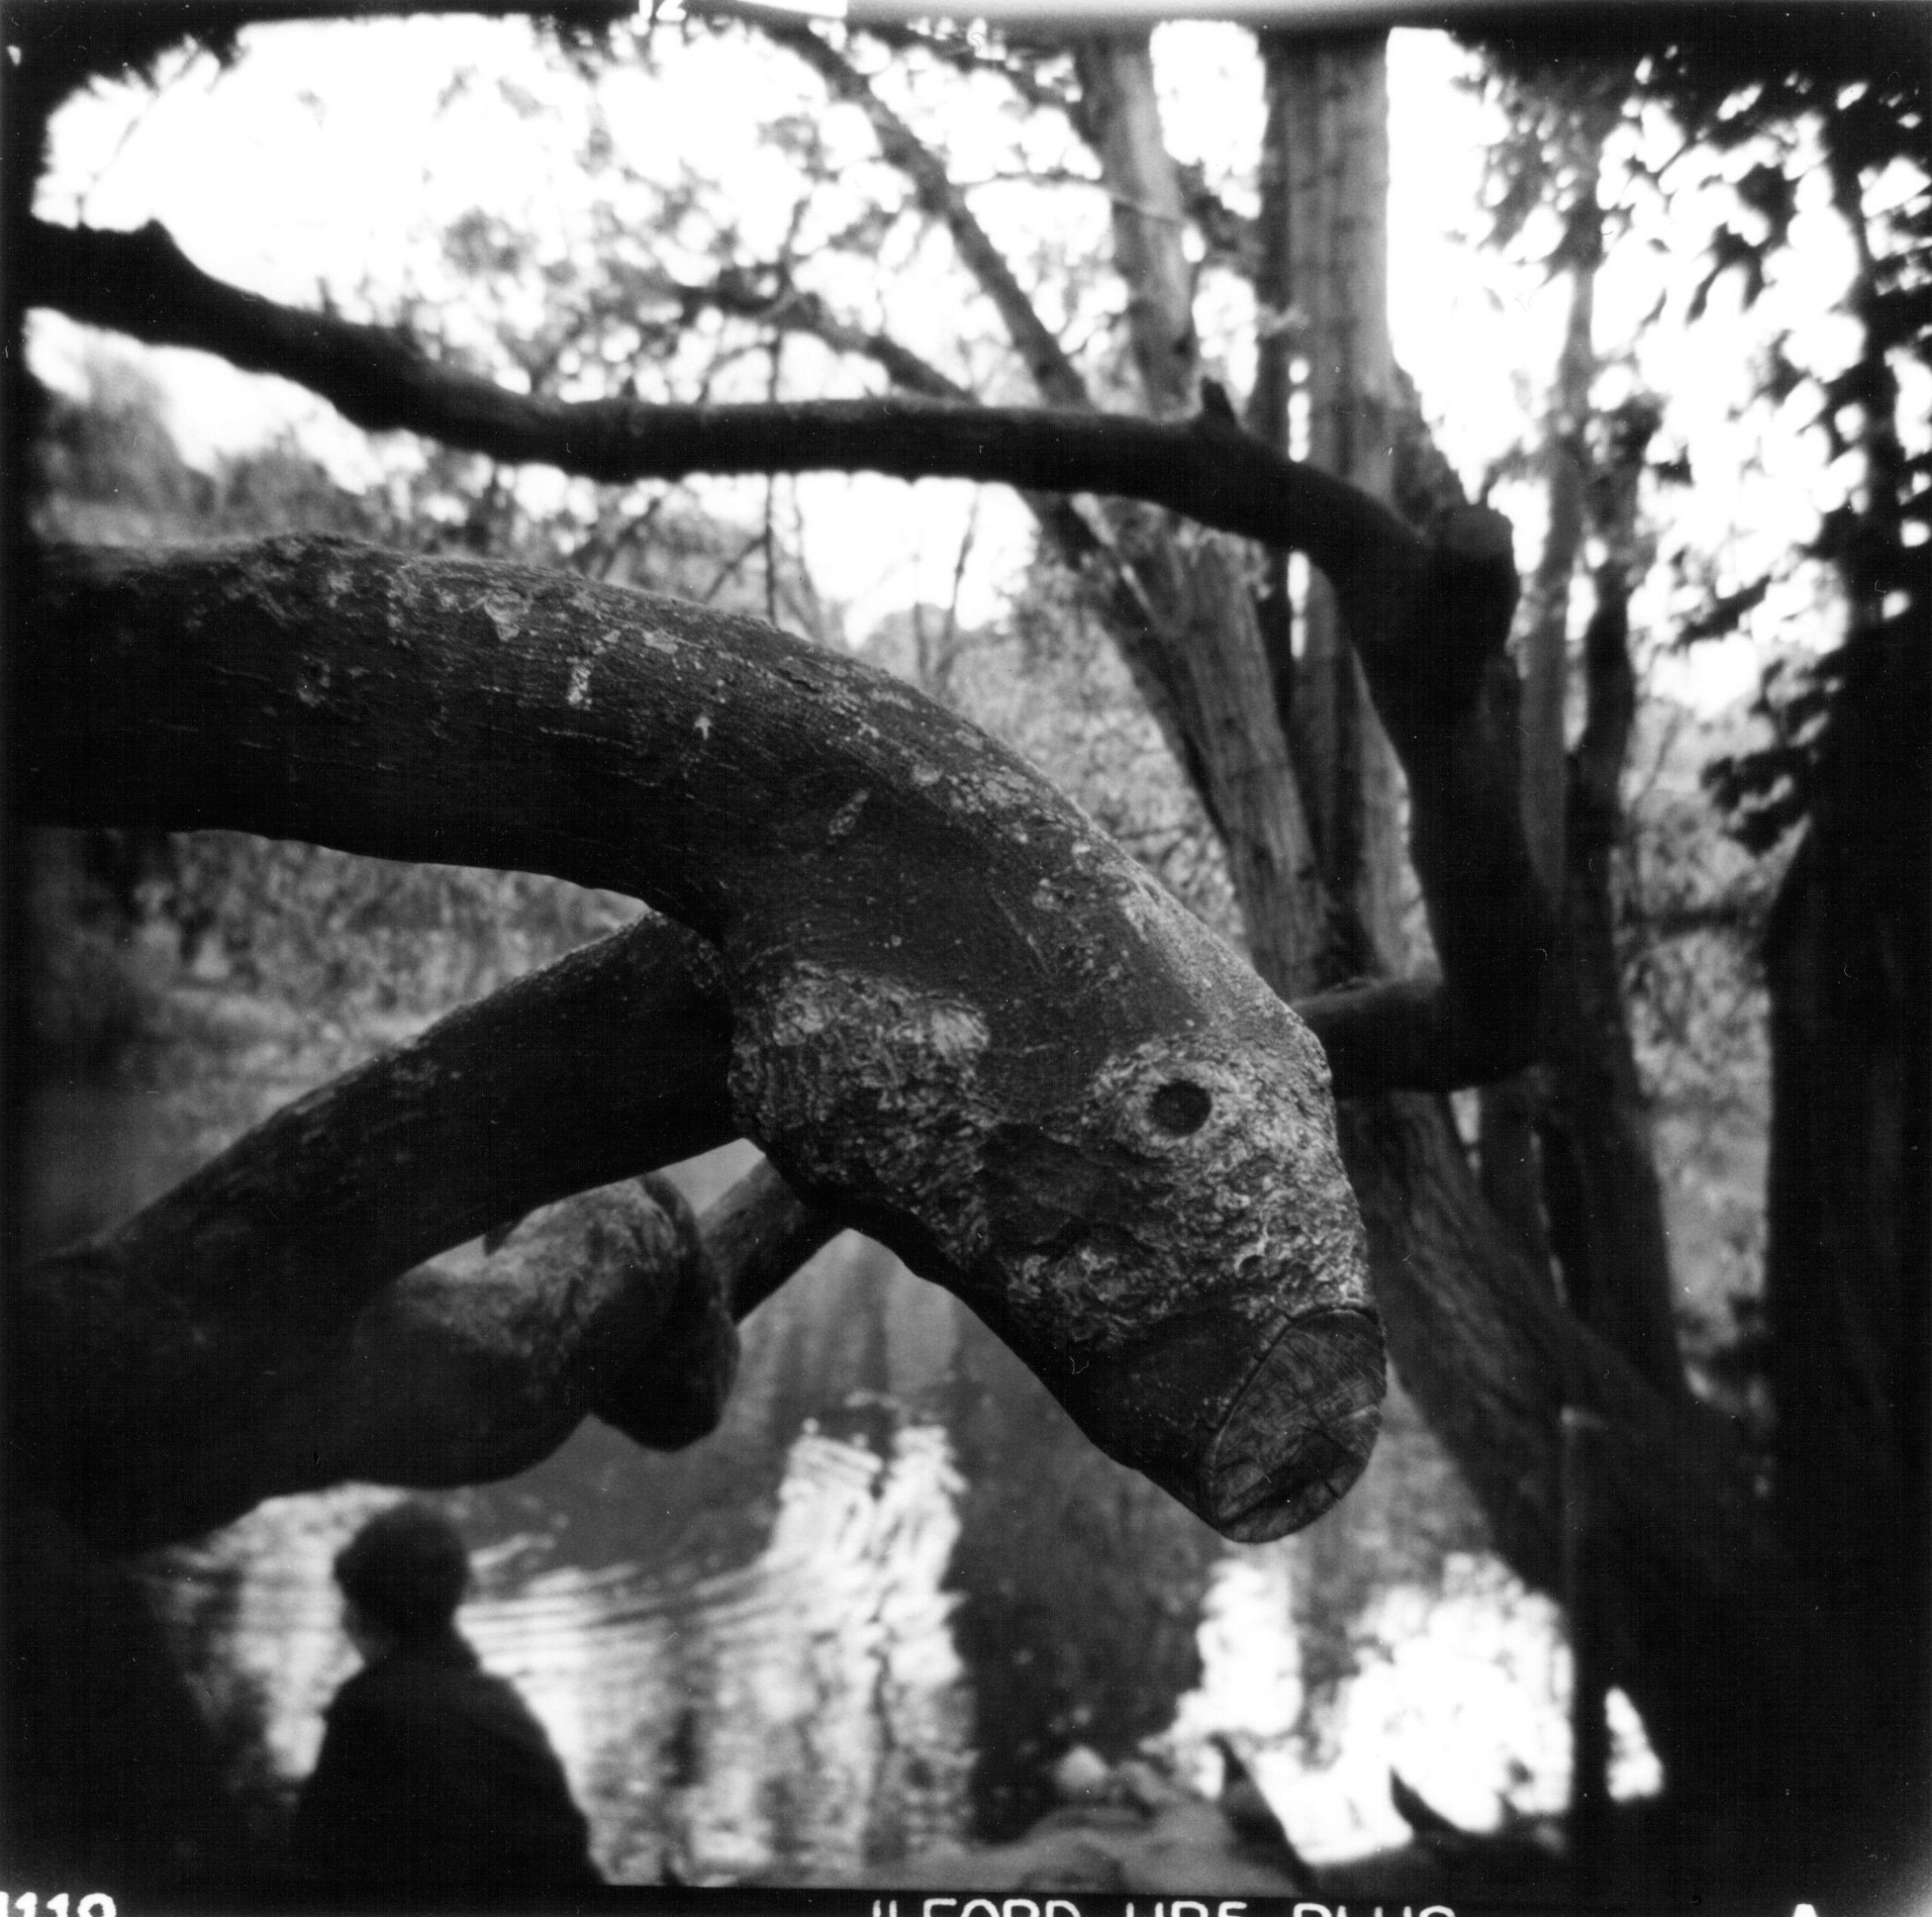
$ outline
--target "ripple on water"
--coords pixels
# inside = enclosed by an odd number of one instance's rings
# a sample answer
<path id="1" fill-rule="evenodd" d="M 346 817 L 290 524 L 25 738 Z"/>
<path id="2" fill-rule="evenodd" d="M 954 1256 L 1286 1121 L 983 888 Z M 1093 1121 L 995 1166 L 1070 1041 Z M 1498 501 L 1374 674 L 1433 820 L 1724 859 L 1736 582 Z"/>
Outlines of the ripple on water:
<path id="1" fill-rule="evenodd" d="M 479 1591 L 459 1621 L 489 1668 L 513 1682 L 548 1729 L 592 1824 L 600 1865 L 617 1881 L 654 1881 L 669 1869 L 686 1882 L 861 1874 L 964 1832 L 971 1719 L 943 1580 L 957 1536 L 959 1479 L 943 1430 L 909 1423 L 882 1439 L 884 1451 L 808 1426 L 789 1449 L 770 1537 L 749 1563 L 712 1576 L 644 1571 L 629 1563 L 514 1577 L 516 1540 L 483 1555 Z M 273 1500 L 205 1544 L 158 1555 L 150 1582 L 211 1712 L 238 1725 L 252 1719 L 269 1768 L 290 1786 L 308 1773 L 319 1746 L 321 1709 L 352 1668 L 329 1570 L 336 1549 L 395 1494 L 352 1487 L 312 1497 Z"/>

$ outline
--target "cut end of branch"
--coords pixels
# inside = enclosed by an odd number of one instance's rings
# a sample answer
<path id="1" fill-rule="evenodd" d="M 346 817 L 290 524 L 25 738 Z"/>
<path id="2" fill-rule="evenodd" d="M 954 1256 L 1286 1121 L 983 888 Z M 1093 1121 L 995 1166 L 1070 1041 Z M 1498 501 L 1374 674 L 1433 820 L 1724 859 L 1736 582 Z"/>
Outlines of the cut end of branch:
<path id="1" fill-rule="evenodd" d="M 1095 1362 L 1079 1395 L 1090 1414 L 1108 1427 L 1103 1442 L 1112 1454 L 1137 1466 L 1223 1535 L 1238 1543 L 1266 1542 L 1303 1528 L 1334 1506 L 1362 1473 L 1379 1432 L 1386 1378 L 1380 1325 L 1371 1309 L 1348 1306 L 1304 1312 L 1289 1320 L 1231 1392 L 1220 1383 L 1231 1371 L 1229 1325 L 1202 1319 L 1182 1322 L 1126 1352 Z M 1172 1441 L 1176 1428 L 1209 1435 L 1188 1447 Z M 1184 1480 L 1174 1466 L 1183 1457 L 1192 1464 Z"/>

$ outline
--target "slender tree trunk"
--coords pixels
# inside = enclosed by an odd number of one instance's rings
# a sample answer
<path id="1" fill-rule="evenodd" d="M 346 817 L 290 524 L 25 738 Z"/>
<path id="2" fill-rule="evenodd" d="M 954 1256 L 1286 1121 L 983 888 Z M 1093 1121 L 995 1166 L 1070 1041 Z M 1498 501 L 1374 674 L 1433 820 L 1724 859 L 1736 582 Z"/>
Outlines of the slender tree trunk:
<path id="1" fill-rule="evenodd" d="M 1650 1123 L 1625 1014 L 1616 942 L 1612 869 L 1623 828 L 1619 788 L 1635 713 L 1635 682 L 1628 652 L 1627 598 L 1635 571 L 1638 478 L 1654 416 L 1638 402 L 1606 422 L 1593 421 L 1590 400 L 1598 364 L 1592 337 L 1595 276 L 1603 248 L 1597 156 L 1617 116 L 1617 97 L 1599 91 L 1569 114 L 1566 134 L 1580 174 L 1564 239 L 1571 295 L 1543 448 L 1550 518 L 1542 555 L 1527 587 L 1523 626 L 1523 811 L 1525 836 L 1539 880 L 1562 907 L 1562 949 L 1545 1021 L 1547 1068 L 1482 1092 L 1480 1152 L 1484 1189 L 1528 1256 L 1546 1263 L 1555 1252 L 1569 1306 L 1620 1349 L 1663 1394 L 1680 1397 L 1686 1389 L 1675 1325 L 1671 1266 Z M 1584 729 L 1574 755 L 1565 751 L 1570 605 L 1586 529 L 1604 540 L 1608 555 L 1597 574 L 1598 605 L 1586 639 Z"/>
<path id="2" fill-rule="evenodd" d="M 1543 449 L 1549 517 L 1543 552 L 1526 586 L 1520 626 L 1524 691 L 1521 712 L 1522 811 L 1526 840 L 1538 881 L 1553 900 L 1563 895 L 1564 862 L 1565 729 L 1569 607 L 1584 531 L 1585 433 L 1595 360 L 1592 333 L 1595 269 L 1593 260 L 1574 261 L 1570 269 L 1571 300 Z M 1529 1258 L 1547 1265 L 1552 1254 L 1542 1194 L 1544 1174 L 1537 1136 L 1543 1090 L 1534 1072 L 1480 1089 L 1478 1152 L 1482 1188 Z M 1586 160 L 1594 209 L 1595 157 Z"/>
<path id="3" fill-rule="evenodd" d="M 1560 893 L 1564 862 L 1565 728 L 1569 621 L 1574 583 L 1584 535 L 1591 389 L 1597 370 L 1592 328 L 1600 215 L 1595 205 L 1595 156 L 1586 162 L 1589 251 L 1569 266 L 1571 298 L 1545 435 L 1544 460 L 1549 520 L 1543 552 L 1526 586 L 1521 629 L 1523 662 L 1523 809 L 1525 835 L 1538 878 L 1553 897 Z M 1573 234 L 1585 221 L 1580 212 L 1571 220 Z"/>
<path id="4" fill-rule="evenodd" d="M 1389 496 L 1392 471 L 1393 366 L 1387 325 L 1387 111 L 1386 34 L 1375 32 L 1291 41 L 1281 57 L 1290 295 L 1304 323 L 1309 461 L 1383 500 Z M 1294 722 L 1318 797 L 1313 823 L 1330 891 L 1347 906 L 1358 929 L 1358 942 L 1343 962 L 1355 974 L 1407 969 L 1401 771 L 1367 694 L 1327 581 L 1310 579 Z"/>
<path id="5" fill-rule="evenodd" d="M 1163 637 L 1164 672 L 1186 737 L 1195 744 L 1193 774 L 1225 844 L 1256 969 L 1283 997 L 1298 996 L 1317 984 L 1330 915 L 1294 777 L 1254 603 L 1234 553 L 1225 539 L 1186 532 L 1170 515 L 1121 509 L 1115 522 Z M 1178 178 L 1162 135 L 1146 34 L 1083 42 L 1078 56 L 1082 89 L 1080 125 L 1099 159 L 1113 208 L 1116 265 L 1128 286 L 1130 341 L 1151 411 L 1162 414 L 1192 408 L 1198 370 Z"/>
<path id="6" fill-rule="evenodd" d="M 1550 1063 L 1543 1143 L 1555 1239 L 1571 1309 L 1622 1352 L 1661 1394 L 1681 1399 L 1687 1389 L 1678 1348 L 1669 1253 L 1649 1115 L 1626 1019 L 1616 943 L 1611 869 L 1623 828 L 1619 787 L 1635 706 L 1635 676 L 1629 656 L 1626 592 L 1621 562 L 1613 561 L 1598 572 L 1598 603 L 1585 639 L 1589 709 L 1584 732 L 1571 760 L 1563 918 L 1563 965 L 1550 999 L 1547 1045 Z"/>
<path id="7" fill-rule="evenodd" d="M 1476 1149 L 1479 1184 L 1485 1199 L 1506 1226 L 1521 1254 L 1534 1266 L 1552 1273 L 1552 1252 L 1545 1212 L 1544 1184 L 1546 1174 L 1537 1123 L 1543 1105 L 1537 1068 L 1478 1088 Z"/>
<path id="8" fill-rule="evenodd" d="M 1128 289 L 1128 332 L 1148 410 L 1158 416 L 1192 411 L 1199 368 L 1198 343 L 1193 321 L 1192 274 L 1181 244 L 1183 211 L 1178 177 L 1164 143 L 1152 69 L 1149 35 L 1145 31 L 1082 41 L 1075 51 L 1081 92 L 1078 118 L 1081 131 L 1099 159 L 1111 203 L 1115 263 Z"/>

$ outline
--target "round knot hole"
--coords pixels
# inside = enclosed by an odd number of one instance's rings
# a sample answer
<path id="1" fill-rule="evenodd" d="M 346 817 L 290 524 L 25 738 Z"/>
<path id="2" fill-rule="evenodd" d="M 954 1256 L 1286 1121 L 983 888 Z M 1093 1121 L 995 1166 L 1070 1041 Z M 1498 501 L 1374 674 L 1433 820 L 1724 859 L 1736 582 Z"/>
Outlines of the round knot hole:
<path id="1" fill-rule="evenodd" d="M 1161 1085 L 1152 1095 L 1148 1105 L 1149 1116 L 1156 1127 L 1173 1135 L 1184 1136 L 1198 1131 L 1211 1114 L 1213 1102 L 1210 1094 L 1199 1085 L 1178 1079 Z"/>

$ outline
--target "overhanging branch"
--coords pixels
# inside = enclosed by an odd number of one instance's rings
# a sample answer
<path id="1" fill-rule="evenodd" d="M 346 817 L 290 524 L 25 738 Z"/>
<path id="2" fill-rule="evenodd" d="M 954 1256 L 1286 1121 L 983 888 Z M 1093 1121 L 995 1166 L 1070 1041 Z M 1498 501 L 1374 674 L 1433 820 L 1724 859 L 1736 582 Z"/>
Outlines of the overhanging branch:
<path id="1" fill-rule="evenodd" d="M 907 479 L 952 476 L 1027 490 L 1120 495 L 1165 506 L 1218 529 L 1305 552 L 1337 586 L 1358 638 L 1382 629 L 1426 581 L 1423 543 L 1390 512 L 1342 481 L 1281 457 L 1258 441 L 1212 417 L 1167 423 L 1088 411 L 986 408 L 908 398 L 694 406 L 615 400 L 573 402 L 512 392 L 485 377 L 435 364 L 403 334 L 260 299 L 201 272 L 158 224 L 125 234 L 35 222 L 14 264 L 18 297 L 148 342 L 211 351 L 247 371 L 275 374 L 309 387 L 368 430 L 410 429 L 507 462 L 547 463 L 606 483 L 713 474 L 871 470 Z"/>

